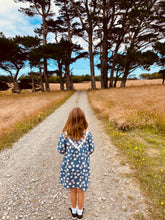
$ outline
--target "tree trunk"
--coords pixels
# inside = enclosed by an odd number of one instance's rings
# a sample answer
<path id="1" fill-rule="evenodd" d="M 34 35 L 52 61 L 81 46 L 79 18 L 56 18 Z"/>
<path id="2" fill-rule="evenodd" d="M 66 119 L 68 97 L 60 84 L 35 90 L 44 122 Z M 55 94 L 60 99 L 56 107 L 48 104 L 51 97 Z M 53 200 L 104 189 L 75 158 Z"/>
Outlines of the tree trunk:
<path id="1" fill-rule="evenodd" d="M 70 76 L 71 89 L 72 91 L 73 89 L 73 84 L 72 73 Z"/>
<path id="2" fill-rule="evenodd" d="M 127 64 L 127 65 L 125 69 L 123 77 L 121 82 L 121 86 L 119 87 L 125 87 L 126 85 L 126 81 L 129 74 L 130 64 Z"/>
<path id="3" fill-rule="evenodd" d="M 112 88 L 113 87 L 114 75 L 115 66 L 115 62 L 112 63 L 111 72 L 110 79 L 109 88 Z M 113 58 L 113 60 L 114 60 L 114 59 Z"/>
<path id="4" fill-rule="evenodd" d="M 66 86 L 67 90 L 72 90 L 71 80 L 70 73 L 69 65 L 67 62 L 65 65 L 65 72 L 66 82 Z"/>
<path id="5" fill-rule="evenodd" d="M 13 93 L 18 93 L 18 95 L 21 91 L 19 84 L 17 81 L 17 77 L 19 73 L 19 69 L 17 69 L 17 71 L 14 77 L 12 73 L 10 70 L 6 70 L 5 68 L 2 68 L 6 71 L 8 71 L 11 77 L 13 85 L 12 92 Z"/>
<path id="6" fill-rule="evenodd" d="M 63 78 L 60 74 L 60 90 L 63 91 L 64 91 L 64 83 Z"/>
<path id="7" fill-rule="evenodd" d="M 44 86 L 43 81 L 41 68 L 40 63 L 38 63 L 39 73 L 40 77 L 41 91 L 44 92 Z"/>
<path id="8" fill-rule="evenodd" d="M 107 50 L 107 26 L 106 9 L 106 1 L 104 0 L 103 3 L 104 7 L 103 5 L 103 35 L 102 48 L 101 65 L 101 88 L 104 89 L 108 87 L 108 78 L 107 73 L 108 69 L 107 60 L 107 53 L 108 55 Z"/>
<path id="9" fill-rule="evenodd" d="M 115 65 L 115 60 L 117 56 L 118 48 L 119 50 L 120 41 L 117 42 L 119 43 L 117 43 L 113 58 L 112 67 L 111 68 L 111 72 L 110 79 L 109 88 L 112 88 L 113 87 L 114 75 L 115 67 L 116 63 Z"/>
<path id="10" fill-rule="evenodd" d="M 103 41 L 102 50 L 101 65 L 101 88 L 104 89 L 108 87 L 108 83 L 107 68 L 108 70 L 107 65 L 107 40 L 106 38 L 108 37 L 104 37 Z"/>
<path id="11" fill-rule="evenodd" d="M 124 75 L 121 82 L 121 86 L 119 87 L 125 87 L 126 85 L 127 75 Z"/>
<path id="12" fill-rule="evenodd" d="M 32 92 L 36 92 L 35 84 L 34 79 L 34 73 L 32 73 Z"/>
<path id="13" fill-rule="evenodd" d="M 116 76 L 114 83 L 114 88 L 116 88 L 117 83 L 119 76 Z"/>
<path id="14" fill-rule="evenodd" d="M 50 91 L 48 76 L 47 65 L 47 60 L 48 59 L 44 58 L 44 78 L 46 91 Z M 43 11 L 42 19 L 43 31 L 43 45 L 46 45 L 47 43 L 46 36 L 47 38 L 47 28 L 44 12 L 44 8 Z"/>
<path id="15" fill-rule="evenodd" d="M 12 92 L 14 93 L 18 93 L 19 94 L 21 92 L 19 84 L 15 78 L 13 81 L 13 87 Z"/>
<path id="16" fill-rule="evenodd" d="M 94 63 L 93 49 L 92 44 L 92 33 L 88 33 L 89 37 L 89 47 L 88 45 L 89 49 L 90 62 L 90 66 L 91 78 L 91 89 L 95 90 L 96 88 L 95 82 L 95 78 Z"/>
<path id="17" fill-rule="evenodd" d="M 64 81 L 62 75 L 62 63 L 61 65 L 60 61 L 58 61 L 58 66 L 60 79 L 60 90 L 63 91 L 64 91 Z"/>
<path id="18" fill-rule="evenodd" d="M 47 60 L 48 59 L 44 58 L 44 79 L 46 91 L 50 91 L 49 82 L 47 71 Z"/>
<path id="19" fill-rule="evenodd" d="M 122 74 L 118 74 L 119 72 L 119 68 L 121 67 L 118 66 L 116 71 L 116 75 L 114 83 L 113 87 L 114 85 L 114 88 L 116 88 L 118 79 L 120 78 L 118 77 Z"/>
<path id="20" fill-rule="evenodd" d="M 96 89 L 95 80 L 94 62 L 93 49 L 93 25 L 90 15 L 89 11 L 90 11 L 88 7 L 89 6 L 88 1 L 86 1 L 84 2 L 85 8 L 87 15 L 87 19 L 86 19 L 88 23 L 88 25 L 86 26 L 86 24 L 84 22 L 80 12 L 77 7 L 74 1 L 72 0 L 71 0 L 72 4 L 76 11 L 82 25 L 82 28 L 87 31 L 88 35 L 88 48 L 90 59 L 90 66 L 91 82 L 91 87 L 92 89 Z M 87 27 L 88 26 L 89 24 L 89 27 Z"/>
<path id="21" fill-rule="evenodd" d="M 165 74 L 163 72 L 163 77 L 162 84 L 164 85 L 165 78 Z"/>

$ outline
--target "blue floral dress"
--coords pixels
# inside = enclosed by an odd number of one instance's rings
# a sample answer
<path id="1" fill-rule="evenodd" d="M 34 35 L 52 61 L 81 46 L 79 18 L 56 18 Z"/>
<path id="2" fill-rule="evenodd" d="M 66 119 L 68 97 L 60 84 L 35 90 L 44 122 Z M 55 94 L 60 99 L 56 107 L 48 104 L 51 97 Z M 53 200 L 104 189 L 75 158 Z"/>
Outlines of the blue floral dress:
<path id="1" fill-rule="evenodd" d="M 80 190 L 86 191 L 88 187 L 90 176 L 90 154 L 92 154 L 94 150 L 94 144 L 92 134 L 87 130 L 86 129 L 84 136 L 84 138 L 79 140 L 80 141 L 73 141 L 71 138 L 67 137 L 66 133 L 62 133 L 59 140 L 57 147 L 59 153 L 64 154 L 63 161 L 61 166 L 60 175 L 59 179 L 61 183 L 66 189 L 77 188 L 82 189 Z"/>

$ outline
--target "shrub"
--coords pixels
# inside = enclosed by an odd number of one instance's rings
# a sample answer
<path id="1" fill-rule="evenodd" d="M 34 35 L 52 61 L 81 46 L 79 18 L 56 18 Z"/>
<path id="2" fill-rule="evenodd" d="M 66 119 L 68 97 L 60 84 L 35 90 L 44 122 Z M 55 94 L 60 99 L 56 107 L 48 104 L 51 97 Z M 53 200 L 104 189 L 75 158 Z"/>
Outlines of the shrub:
<path id="1" fill-rule="evenodd" d="M 49 78 L 49 82 L 52 83 L 60 83 L 60 76 L 55 76 L 51 75 Z"/>
<path id="2" fill-rule="evenodd" d="M 32 77 L 29 75 L 22 75 L 19 79 L 20 83 L 25 83 L 23 84 L 28 83 L 32 83 Z M 39 83 L 40 81 L 40 76 L 35 73 L 34 78 L 35 83 Z"/>
<path id="3" fill-rule="evenodd" d="M 8 83 L 0 82 L 0 91 L 3 91 L 9 89 L 9 86 L 6 84 Z"/>
<path id="4" fill-rule="evenodd" d="M 10 75 L 4 76 L 6 75 L 0 75 L 0 82 L 9 83 L 13 82 L 12 81 L 12 79 Z"/>

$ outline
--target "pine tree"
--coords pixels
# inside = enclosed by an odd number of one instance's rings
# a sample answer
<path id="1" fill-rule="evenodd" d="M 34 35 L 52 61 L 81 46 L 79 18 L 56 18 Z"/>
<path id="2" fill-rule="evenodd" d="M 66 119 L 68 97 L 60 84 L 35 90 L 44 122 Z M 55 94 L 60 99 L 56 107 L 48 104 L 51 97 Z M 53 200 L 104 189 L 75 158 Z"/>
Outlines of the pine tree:
<path id="1" fill-rule="evenodd" d="M 43 41 L 43 45 L 46 45 L 47 43 L 47 39 L 48 29 L 46 21 L 46 19 L 52 16 L 53 14 L 51 11 L 51 0 L 13 0 L 17 3 L 29 3 L 29 7 L 27 8 L 20 7 L 19 11 L 31 17 L 35 16 L 36 15 L 40 15 L 42 19 L 42 31 Z M 47 64 L 47 60 L 45 58 L 44 60 L 44 77 L 45 81 L 46 91 L 50 91 L 49 83 L 48 78 Z"/>
<path id="2" fill-rule="evenodd" d="M 3 35 L 1 35 L 0 38 L 0 49 L 1 47 L 0 54 L 0 68 L 4 70 L 10 74 L 13 83 L 13 87 L 12 91 L 18 93 L 21 91 L 18 82 L 18 76 L 20 71 L 24 66 L 27 59 L 27 55 L 22 47 L 18 44 L 16 39 L 14 38 L 7 38 Z"/>
<path id="3" fill-rule="evenodd" d="M 90 64 L 91 82 L 91 87 L 92 89 L 96 89 L 95 78 L 94 58 L 93 38 L 94 30 L 97 24 L 96 16 L 98 8 L 97 7 L 97 0 L 89 1 L 88 0 L 78 1 L 71 0 L 72 4 L 76 11 L 78 17 L 81 23 L 82 29 L 86 32 L 87 36 L 83 37 L 88 43 L 88 48 L 90 60 Z"/>

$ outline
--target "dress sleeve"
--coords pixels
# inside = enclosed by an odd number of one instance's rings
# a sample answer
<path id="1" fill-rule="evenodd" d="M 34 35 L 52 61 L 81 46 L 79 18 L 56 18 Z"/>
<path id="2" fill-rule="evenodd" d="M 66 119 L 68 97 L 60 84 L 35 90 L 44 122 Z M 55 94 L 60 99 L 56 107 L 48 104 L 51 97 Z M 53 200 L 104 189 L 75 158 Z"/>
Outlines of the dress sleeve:
<path id="1" fill-rule="evenodd" d="M 66 142 L 65 135 L 63 132 L 60 137 L 57 145 L 57 150 L 60 152 L 58 153 L 65 154 L 66 150 Z"/>
<path id="2" fill-rule="evenodd" d="M 89 154 L 92 154 L 93 153 L 95 148 L 92 134 L 90 133 L 92 132 L 88 132 L 88 138 L 89 150 Z"/>

